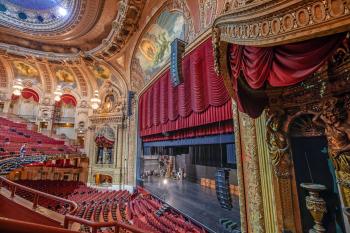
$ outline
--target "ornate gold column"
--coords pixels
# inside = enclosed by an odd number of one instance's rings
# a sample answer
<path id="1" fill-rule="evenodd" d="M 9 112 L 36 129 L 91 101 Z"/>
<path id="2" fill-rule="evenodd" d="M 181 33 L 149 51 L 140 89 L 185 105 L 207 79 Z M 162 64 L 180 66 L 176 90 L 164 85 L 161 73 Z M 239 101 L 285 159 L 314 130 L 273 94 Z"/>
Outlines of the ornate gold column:
<path id="1" fill-rule="evenodd" d="M 237 159 L 238 177 L 240 188 L 240 198 L 241 216 L 242 232 L 261 233 L 266 232 L 265 228 L 264 207 L 262 189 L 260 174 L 256 128 L 255 120 L 243 113 L 239 113 L 235 104 L 234 105 L 234 121 L 236 141 L 236 153 Z"/>
<path id="2" fill-rule="evenodd" d="M 293 191 L 292 181 L 294 176 L 294 172 L 292 169 L 292 164 L 290 148 L 288 137 L 286 135 L 283 130 L 283 123 L 285 119 L 284 112 L 281 110 L 273 110 L 269 109 L 267 112 L 267 117 L 265 129 L 267 146 L 268 146 L 271 168 L 273 172 L 273 192 L 276 196 L 274 201 L 277 209 L 277 215 L 278 217 L 277 222 L 279 232 L 297 232 L 295 216 L 297 214 L 293 205 Z"/>
<path id="3" fill-rule="evenodd" d="M 245 194 L 244 178 L 243 169 L 243 163 L 241 149 L 240 127 L 239 120 L 239 114 L 236 103 L 233 99 L 232 101 L 233 117 L 234 126 L 235 146 L 236 152 L 235 150 L 236 155 L 237 167 L 237 176 L 240 193 L 239 198 L 240 211 L 241 225 L 241 232 L 244 233 L 248 232 L 247 223 L 246 199 Z"/>

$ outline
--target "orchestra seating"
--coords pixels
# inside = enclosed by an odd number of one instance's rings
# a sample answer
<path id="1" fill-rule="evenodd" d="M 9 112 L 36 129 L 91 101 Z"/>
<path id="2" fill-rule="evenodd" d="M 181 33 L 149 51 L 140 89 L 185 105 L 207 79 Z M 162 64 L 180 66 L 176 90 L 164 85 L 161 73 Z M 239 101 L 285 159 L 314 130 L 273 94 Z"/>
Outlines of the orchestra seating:
<path id="1" fill-rule="evenodd" d="M 0 117 L 0 159 L 5 157 L 18 155 L 21 147 L 24 143 L 27 143 L 26 150 L 26 155 L 30 156 L 41 155 L 50 155 L 69 154 L 76 153 L 75 149 L 69 146 L 64 145 L 64 141 L 54 139 L 37 132 L 27 129 L 27 125 L 23 123 L 17 123 L 5 118 Z"/>
<path id="2" fill-rule="evenodd" d="M 18 168 L 29 165 L 30 164 L 37 163 L 41 163 L 47 159 L 47 156 L 39 155 L 41 156 L 27 156 L 23 158 L 18 157 L 14 157 L 1 160 L 0 161 L 0 175 L 5 175 Z"/>
<path id="3" fill-rule="evenodd" d="M 151 232 L 160 233 L 176 232 L 181 233 L 196 233 L 207 232 L 203 229 L 196 225 L 164 203 L 150 195 L 146 195 L 141 192 L 136 192 L 132 195 L 127 191 L 112 191 L 100 190 L 85 186 L 83 183 L 70 181 L 54 181 L 42 180 L 36 181 L 28 180 L 16 181 L 23 185 L 76 202 L 78 204 L 78 208 L 75 214 L 78 217 L 97 222 L 103 222 L 120 221 Z M 40 205 L 65 215 L 68 211 L 67 207 L 56 202 L 43 199 L 38 201 Z M 32 196 L 24 191 L 18 191 L 18 195 L 32 201 Z M 112 232 L 112 229 L 103 229 L 103 233 L 107 233 Z M 88 231 L 87 227 L 85 230 Z"/>

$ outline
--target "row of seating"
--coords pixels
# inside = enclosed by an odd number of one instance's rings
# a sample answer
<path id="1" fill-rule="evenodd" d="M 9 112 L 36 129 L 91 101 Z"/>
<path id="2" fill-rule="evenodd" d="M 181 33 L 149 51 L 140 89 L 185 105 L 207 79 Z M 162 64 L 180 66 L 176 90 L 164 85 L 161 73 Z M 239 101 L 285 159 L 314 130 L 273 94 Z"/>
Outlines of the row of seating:
<path id="1" fill-rule="evenodd" d="M 47 160 L 47 156 L 43 155 L 39 155 L 41 156 L 27 156 L 24 158 L 15 157 L 6 159 L 7 160 L 0 160 L 0 175 L 5 175 L 18 168 L 25 166 L 29 164 L 43 162 Z"/>
<path id="2" fill-rule="evenodd" d="M 17 181 L 21 184 L 55 195 L 74 201 L 79 205 L 75 215 L 79 217 L 97 222 L 121 221 L 149 231 L 157 233 L 204 233 L 206 231 L 193 223 L 180 214 L 174 211 L 171 207 L 166 205 L 159 200 L 150 195 L 145 194 L 141 192 L 136 192 L 132 194 L 125 190 L 119 191 L 110 191 L 95 189 L 78 182 L 56 181 L 38 180 L 40 181 Z M 39 201 L 40 205 L 58 212 L 64 214 L 68 211 L 67 207 L 59 203 L 43 199 Z M 106 228 L 99 232 L 107 233 L 112 232 L 111 228 Z M 21 196 L 28 199 L 33 198 L 20 192 Z M 83 227 L 85 231 L 89 232 L 88 227 Z"/>
<path id="3" fill-rule="evenodd" d="M 21 147 L 24 143 L 27 143 L 26 150 L 26 155 L 30 156 L 45 155 L 51 155 L 70 154 L 77 153 L 75 148 L 70 146 L 64 145 L 64 141 L 54 139 L 40 133 L 27 129 L 26 124 L 22 123 L 17 123 L 5 118 L 0 117 L 0 159 L 5 157 L 14 156 L 18 155 Z"/>

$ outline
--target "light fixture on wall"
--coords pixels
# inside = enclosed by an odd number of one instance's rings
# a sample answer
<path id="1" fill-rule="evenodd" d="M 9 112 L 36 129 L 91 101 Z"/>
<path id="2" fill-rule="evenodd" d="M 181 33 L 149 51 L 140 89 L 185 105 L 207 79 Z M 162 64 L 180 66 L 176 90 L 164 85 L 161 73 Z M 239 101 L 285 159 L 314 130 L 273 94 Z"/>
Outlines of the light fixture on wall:
<path id="1" fill-rule="evenodd" d="M 90 103 L 91 101 L 91 106 L 93 110 L 97 110 L 99 107 L 101 103 L 101 101 L 99 97 L 99 93 L 98 90 L 95 90 L 94 93 L 93 98 L 91 98 Z"/>
<path id="2" fill-rule="evenodd" d="M 23 89 L 24 89 L 22 80 L 20 79 L 16 79 L 14 82 L 13 87 L 12 85 L 13 91 L 13 95 L 18 96 L 20 96 Z"/>
<path id="3" fill-rule="evenodd" d="M 57 103 L 58 102 L 61 100 L 61 95 L 62 97 L 63 93 L 62 89 L 60 85 L 59 84 L 56 88 L 56 90 L 54 92 L 54 99 Z"/>

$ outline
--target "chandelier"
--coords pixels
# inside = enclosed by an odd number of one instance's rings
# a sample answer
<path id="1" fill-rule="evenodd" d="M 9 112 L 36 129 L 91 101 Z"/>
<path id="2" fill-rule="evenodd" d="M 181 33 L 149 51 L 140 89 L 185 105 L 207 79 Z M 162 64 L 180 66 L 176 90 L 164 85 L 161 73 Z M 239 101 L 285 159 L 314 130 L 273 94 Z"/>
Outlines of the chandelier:
<path id="1" fill-rule="evenodd" d="M 62 97 L 63 93 L 62 89 L 60 85 L 59 84 L 56 88 L 56 90 L 54 92 L 54 99 L 57 103 L 58 102 L 61 100 L 61 95 Z"/>
<path id="2" fill-rule="evenodd" d="M 101 103 L 101 101 L 99 97 L 99 93 L 98 90 L 95 90 L 94 93 L 93 98 L 91 98 L 90 103 L 91 101 L 91 106 L 93 110 L 97 110 L 99 107 Z"/>
<path id="3" fill-rule="evenodd" d="M 23 89 L 24 89 L 22 80 L 20 79 L 16 79 L 14 82 L 13 87 L 12 85 L 13 91 L 13 95 L 18 96 L 20 96 Z"/>

